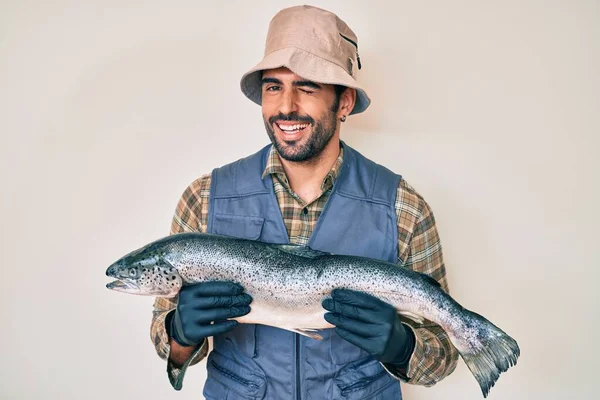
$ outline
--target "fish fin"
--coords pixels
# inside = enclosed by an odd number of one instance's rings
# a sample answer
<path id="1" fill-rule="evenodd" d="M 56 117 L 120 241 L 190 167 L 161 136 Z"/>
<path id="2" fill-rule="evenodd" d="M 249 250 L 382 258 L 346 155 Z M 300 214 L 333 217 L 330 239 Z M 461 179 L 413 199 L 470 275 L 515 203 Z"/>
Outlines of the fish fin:
<path id="1" fill-rule="evenodd" d="M 325 252 L 314 250 L 307 246 L 289 245 L 271 245 L 274 247 L 284 252 L 294 255 L 312 259 L 317 258 L 323 255 L 332 254 Z"/>
<path id="2" fill-rule="evenodd" d="M 419 324 L 423 324 L 424 320 L 424 318 L 416 314 L 406 311 L 402 310 L 398 310 L 398 314 L 411 320 L 414 321 Z"/>
<path id="3" fill-rule="evenodd" d="M 465 310 L 469 317 L 471 326 L 478 326 L 473 335 L 454 335 L 449 331 L 450 338 L 468 367 L 478 382 L 482 391 L 484 398 L 488 396 L 490 390 L 494 385 L 501 373 L 506 371 L 511 367 L 515 365 L 520 354 L 520 350 L 516 341 L 485 318 L 469 310 Z"/>
<path id="4" fill-rule="evenodd" d="M 295 329 L 291 329 L 291 331 L 317 340 L 322 340 L 323 338 L 320 334 L 316 333 L 318 331 L 314 329 L 304 328 L 297 328 Z"/>

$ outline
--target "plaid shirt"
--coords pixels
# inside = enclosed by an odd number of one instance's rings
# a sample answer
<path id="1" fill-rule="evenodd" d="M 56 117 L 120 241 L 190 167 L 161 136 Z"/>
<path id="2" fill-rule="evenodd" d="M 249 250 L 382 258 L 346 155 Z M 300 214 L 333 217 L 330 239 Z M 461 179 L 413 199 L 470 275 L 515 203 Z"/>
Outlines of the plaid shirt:
<path id="1" fill-rule="evenodd" d="M 424 200 L 405 180 L 401 179 L 398 187 L 395 205 L 398 230 L 398 263 L 403 266 L 429 275 L 439 282 L 444 291 L 448 291 L 446 275 L 441 246 L 432 211 Z M 274 189 L 291 243 L 299 245 L 306 245 L 328 198 L 343 161 L 343 147 L 332 168 L 323 181 L 320 196 L 308 203 L 304 202 L 291 188 L 277 152 L 272 146 L 263 176 L 270 174 L 273 178 Z M 396 371 L 389 364 L 384 365 L 388 371 L 397 378 L 412 384 L 431 386 L 450 374 L 456 367 L 458 354 L 444 330 L 434 323 L 427 321 L 421 324 L 403 318 L 403 322 L 412 328 L 416 339 L 414 351 L 409 362 L 407 371 Z M 192 183 L 184 192 L 178 203 L 171 226 L 171 234 L 186 232 L 206 232 L 211 178 L 209 174 L 201 177 Z M 157 297 L 155 302 L 151 326 L 151 337 L 160 357 L 168 360 L 170 347 L 168 334 L 165 329 L 165 317 L 177 306 L 177 298 L 170 299 Z M 208 354 L 208 343 L 206 339 L 183 367 L 179 368 L 168 362 L 169 379 L 174 387 L 179 388 L 187 367 L 197 363 Z"/>

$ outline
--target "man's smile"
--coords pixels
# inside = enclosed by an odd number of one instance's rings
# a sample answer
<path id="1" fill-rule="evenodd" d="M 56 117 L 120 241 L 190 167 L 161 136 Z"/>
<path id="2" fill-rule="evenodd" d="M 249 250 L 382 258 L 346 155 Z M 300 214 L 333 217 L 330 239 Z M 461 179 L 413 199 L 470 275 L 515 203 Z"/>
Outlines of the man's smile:
<path id="1" fill-rule="evenodd" d="M 280 136 L 283 140 L 288 141 L 295 141 L 301 138 L 304 133 L 306 129 L 311 124 L 294 121 L 275 121 L 274 125 Z"/>

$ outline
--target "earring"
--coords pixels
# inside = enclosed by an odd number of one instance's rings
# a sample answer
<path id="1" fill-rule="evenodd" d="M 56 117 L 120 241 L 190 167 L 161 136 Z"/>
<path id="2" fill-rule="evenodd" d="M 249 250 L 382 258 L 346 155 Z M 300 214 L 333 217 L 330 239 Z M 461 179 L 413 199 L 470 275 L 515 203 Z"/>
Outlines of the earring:
<path id="1" fill-rule="evenodd" d="M 346 117 L 344 114 L 340 119 L 341 122 L 345 122 L 346 121 Z"/>

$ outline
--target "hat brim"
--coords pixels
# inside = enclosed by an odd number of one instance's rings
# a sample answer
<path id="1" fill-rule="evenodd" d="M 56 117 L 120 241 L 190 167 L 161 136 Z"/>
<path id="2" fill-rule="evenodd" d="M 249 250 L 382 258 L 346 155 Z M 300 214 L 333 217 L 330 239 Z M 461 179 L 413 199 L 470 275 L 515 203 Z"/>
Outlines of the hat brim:
<path id="1" fill-rule="evenodd" d="M 371 102 L 365 91 L 348 72 L 338 65 L 301 49 L 294 47 L 289 47 L 277 50 L 266 55 L 263 60 L 243 76 L 240 83 L 242 92 L 251 100 L 261 106 L 262 90 L 262 71 L 264 70 L 285 67 L 305 79 L 319 83 L 341 85 L 356 89 L 357 95 L 355 105 L 350 114 L 357 114 L 362 112 L 367 109 Z"/>

